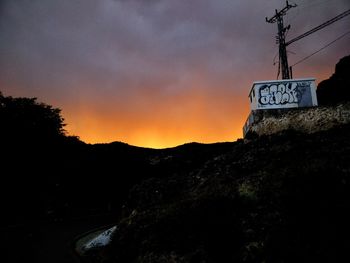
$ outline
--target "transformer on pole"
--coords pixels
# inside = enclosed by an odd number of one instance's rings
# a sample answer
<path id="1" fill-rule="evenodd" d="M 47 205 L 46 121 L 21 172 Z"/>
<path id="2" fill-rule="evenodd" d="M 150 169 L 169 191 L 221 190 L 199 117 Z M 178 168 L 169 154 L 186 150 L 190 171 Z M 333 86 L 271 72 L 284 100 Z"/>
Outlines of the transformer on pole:
<path id="1" fill-rule="evenodd" d="M 290 79 L 291 77 L 291 73 L 289 70 L 286 46 L 287 46 L 286 43 L 285 39 L 286 31 L 290 29 L 290 25 L 284 27 L 283 16 L 286 15 L 287 11 L 292 8 L 297 6 L 296 4 L 290 5 L 287 0 L 286 3 L 286 7 L 279 11 L 275 10 L 275 15 L 269 19 L 266 16 L 266 22 L 271 23 L 276 23 L 277 21 L 278 30 L 278 34 L 276 38 L 278 42 L 279 46 L 279 71 L 281 68 L 282 74 L 282 79 Z"/>

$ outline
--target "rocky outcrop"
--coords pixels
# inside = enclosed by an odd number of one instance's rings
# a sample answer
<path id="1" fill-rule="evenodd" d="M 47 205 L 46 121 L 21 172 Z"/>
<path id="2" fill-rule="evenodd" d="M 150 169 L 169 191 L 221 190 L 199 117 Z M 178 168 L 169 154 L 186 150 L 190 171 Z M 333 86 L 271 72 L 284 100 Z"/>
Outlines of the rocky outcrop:
<path id="1" fill-rule="evenodd" d="M 335 69 L 335 73 L 328 79 L 323 81 L 318 85 L 317 92 L 318 102 L 320 106 L 327 105 L 335 105 L 342 102 L 346 101 L 350 101 L 350 56 L 346 56 L 339 61 L 336 65 Z"/>
<path id="2" fill-rule="evenodd" d="M 250 126 L 250 133 L 258 135 L 270 135 L 287 130 L 293 130 L 305 133 L 313 133 L 326 130 L 339 125 L 350 123 L 350 103 L 344 103 L 346 104 L 341 104 L 335 107 L 320 107 L 297 109 L 279 110 L 257 111 L 251 113 L 255 119 L 254 123 Z"/>

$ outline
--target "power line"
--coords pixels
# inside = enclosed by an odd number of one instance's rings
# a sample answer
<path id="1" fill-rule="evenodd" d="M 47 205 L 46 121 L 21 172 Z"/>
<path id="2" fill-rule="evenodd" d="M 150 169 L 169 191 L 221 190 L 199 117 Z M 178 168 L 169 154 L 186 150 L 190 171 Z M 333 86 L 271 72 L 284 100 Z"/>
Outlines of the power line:
<path id="1" fill-rule="evenodd" d="M 308 12 L 310 11 L 306 9 L 312 8 L 316 8 L 326 4 L 331 4 L 330 1 L 331 0 L 317 0 L 313 2 L 301 3 L 301 1 L 297 1 L 300 3 L 292 2 L 293 4 L 297 4 L 298 7 L 295 10 L 296 13 L 290 17 L 290 16 L 287 15 L 287 23 L 290 23 L 296 19 L 296 18 L 304 13 L 304 11 Z"/>
<path id="2" fill-rule="evenodd" d="M 318 26 L 314 28 L 291 40 L 285 43 L 286 46 L 290 45 L 290 44 L 303 38 L 325 27 L 339 20 L 348 15 L 350 15 L 350 9 L 346 11 L 333 18 Z"/>
<path id="3" fill-rule="evenodd" d="M 350 31 L 349 31 L 345 33 L 329 43 L 324 46 L 316 51 L 300 60 L 291 66 L 292 67 L 306 60 L 316 54 L 328 47 L 337 41 L 344 37 L 348 34 L 350 33 Z"/>
<path id="4" fill-rule="evenodd" d="M 278 34 L 276 38 L 277 42 L 279 45 L 279 64 L 277 78 L 282 70 L 282 79 L 287 79 L 292 78 L 292 67 L 288 67 L 288 60 L 286 47 L 291 44 L 319 30 L 345 17 L 346 16 L 350 15 L 350 9 L 329 20 L 322 24 L 298 36 L 287 42 L 286 41 L 286 34 L 290 28 L 290 24 L 285 28 L 283 18 L 287 13 L 288 10 L 292 8 L 298 6 L 295 4 L 290 4 L 286 0 L 286 5 L 281 11 L 275 10 L 275 15 L 268 19 L 266 16 L 266 22 L 271 23 L 277 23 L 278 27 Z M 335 42 L 346 35 L 347 33 L 340 37 L 314 53 L 300 61 L 299 61 L 292 66 L 294 66 L 299 63 L 318 53 L 319 52 Z"/>

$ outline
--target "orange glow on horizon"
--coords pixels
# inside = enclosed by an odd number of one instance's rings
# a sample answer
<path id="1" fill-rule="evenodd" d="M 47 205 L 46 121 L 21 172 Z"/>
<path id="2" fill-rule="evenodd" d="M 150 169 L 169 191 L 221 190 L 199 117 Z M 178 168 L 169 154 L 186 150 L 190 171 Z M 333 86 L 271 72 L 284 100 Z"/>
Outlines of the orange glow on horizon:
<path id="1" fill-rule="evenodd" d="M 237 140 L 238 138 L 242 138 L 242 123 L 238 122 L 236 126 L 234 125 L 225 131 L 214 134 L 204 134 L 200 131 L 188 131 L 187 133 L 182 130 L 164 130 L 164 134 L 147 128 L 141 128 L 129 134 L 114 135 L 113 131 L 117 131 L 118 127 L 110 129 L 111 131 L 104 132 L 97 129 L 93 129 L 85 133 L 83 131 L 78 135 L 72 132 L 68 129 L 69 135 L 77 135 L 84 142 L 93 144 L 98 143 L 108 143 L 118 141 L 132 145 L 142 147 L 160 149 L 174 147 L 187 143 L 194 142 L 202 143 L 231 142 Z"/>
<path id="2" fill-rule="evenodd" d="M 108 143 L 118 141 L 136 146 L 152 148 L 168 148 L 191 142 L 206 143 L 233 141 L 243 137 L 242 129 L 249 112 L 249 105 L 248 94 L 252 82 L 246 82 L 243 87 L 234 87 L 232 81 L 222 80 L 216 88 L 202 81 L 199 74 L 188 82 L 190 86 L 199 88 L 189 88 L 169 94 L 163 94 L 164 90 L 151 87 L 145 87 L 134 93 L 124 95 L 125 97 L 102 96 L 99 98 L 90 94 L 83 94 L 80 98 L 80 102 L 62 107 L 62 113 L 68 124 L 66 128 L 69 134 L 78 136 L 83 141 L 87 143 Z M 316 80 L 316 84 L 330 76 L 329 70 L 320 70 Z M 300 78 L 305 77 L 299 74 Z M 64 114 L 69 111 L 69 115 Z"/>
<path id="3" fill-rule="evenodd" d="M 249 104 L 247 99 L 226 91 L 218 94 L 209 94 L 205 92 L 201 92 L 197 89 L 191 89 L 185 93 L 166 99 L 154 105 L 152 95 L 147 98 L 147 95 L 143 94 L 132 102 L 127 110 L 124 105 L 116 105 L 112 108 L 103 112 L 99 111 L 85 102 L 73 109 L 74 113 L 69 116 L 64 116 L 68 124 L 66 128 L 69 134 L 79 136 L 81 140 L 87 143 L 107 143 L 117 141 L 123 142 L 132 145 L 151 148 L 167 148 L 176 146 L 191 142 L 206 143 L 211 143 L 229 141 L 234 141 L 242 136 L 242 128 L 248 113 Z M 135 103 L 139 108 L 131 106 Z"/>
<path id="4" fill-rule="evenodd" d="M 80 1 L 68 1 L 63 4 L 58 1 L 41 1 L 35 4 L 24 1 L 4 0 L 3 8 L 0 55 L 0 90 L 5 96 L 37 98 L 41 102 L 60 108 L 68 135 L 78 136 L 85 143 L 108 143 L 118 141 L 137 146 L 156 148 L 172 147 L 190 142 L 211 143 L 236 140 L 244 135 L 242 129 L 249 113 L 249 102 L 248 95 L 253 82 L 278 79 L 278 47 L 273 40 L 277 28 L 264 22 L 264 18 L 271 15 L 271 10 L 282 7 L 277 0 L 265 2 L 259 1 L 214 1 L 209 5 L 193 3 L 189 1 L 149 1 L 94 1 L 90 5 Z M 288 53 L 289 65 L 293 65 L 293 78 L 316 78 L 316 84 L 331 76 L 339 59 L 349 54 L 349 38 L 343 38 L 317 54 L 313 52 L 348 30 L 348 21 L 344 19 L 329 27 L 293 44 Z M 330 4 L 317 6 L 313 12 L 290 10 L 301 14 L 294 22 L 290 37 L 295 36 L 339 14 L 347 6 L 346 1 L 334 1 Z M 253 6 L 254 14 L 250 14 Z"/>

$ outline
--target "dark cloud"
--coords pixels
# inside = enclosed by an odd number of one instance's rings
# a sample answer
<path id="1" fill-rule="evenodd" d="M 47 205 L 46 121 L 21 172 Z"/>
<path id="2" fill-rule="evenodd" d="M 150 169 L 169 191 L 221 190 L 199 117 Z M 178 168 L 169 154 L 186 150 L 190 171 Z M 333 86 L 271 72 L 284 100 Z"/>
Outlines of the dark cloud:
<path id="1" fill-rule="evenodd" d="M 58 103 L 64 108 L 73 108 L 72 103 L 79 104 L 88 103 L 99 112 L 101 108 L 111 109 L 118 104 L 120 109 L 140 107 L 140 114 L 151 114 L 158 110 L 155 102 L 160 99 L 170 101 L 172 97 L 197 89 L 206 94 L 227 92 L 228 96 L 232 96 L 232 103 L 238 100 L 244 100 L 252 82 L 256 80 L 275 78 L 277 69 L 272 66 L 273 57 L 278 50 L 274 42 L 277 26 L 266 23 L 264 17 L 274 15 L 274 9 L 283 7 L 286 2 L 278 0 L 261 1 L 205 0 L 182 1 L 164 0 L 143 1 L 139 0 L 60 0 L 2 0 L 0 22 L 0 85 L 5 94 L 42 97 L 45 101 Z M 349 0 L 326 1 L 322 0 L 306 1 L 295 1 L 300 6 L 290 11 L 285 20 L 293 25 L 289 37 L 295 36 L 350 8 Z M 295 54 L 290 54 L 291 61 L 296 61 L 316 49 L 322 44 L 332 40 L 350 28 L 349 17 L 290 47 Z M 305 68 L 309 69 L 308 76 L 320 76 L 320 72 L 333 64 L 341 57 L 349 53 L 349 38 L 339 41 L 337 48 L 331 49 L 295 69 L 296 73 L 305 73 Z M 140 93 L 154 103 L 138 106 Z"/>
<path id="2" fill-rule="evenodd" d="M 16 58 L 20 67 L 27 67 L 34 70 L 41 68 L 39 77 L 55 78 L 53 82 L 75 75 L 85 75 L 100 79 L 101 75 L 107 83 L 122 79 L 122 84 L 130 76 L 131 85 L 136 78 L 156 78 L 165 74 L 178 75 L 200 65 L 219 72 L 233 72 L 240 68 L 254 68 L 253 61 L 264 61 L 266 52 L 272 49 L 273 37 L 275 26 L 264 23 L 264 17 L 273 13 L 273 8 L 281 6 L 280 1 L 272 1 L 268 4 L 258 4 L 258 1 L 233 1 L 229 0 L 213 1 L 206 0 L 186 1 L 114 1 L 110 0 L 98 1 L 8 1 L 5 6 L 2 22 L 2 33 L 4 41 L 1 45 L 2 54 L 9 57 L 6 61 Z M 321 18 L 318 13 L 300 9 L 296 15 L 295 23 L 296 33 L 308 28 L 310 20 L 318 22 Z M 324 8 L 319 11 L 328 17 L 338 13 L 346 7 L 346 1 L 338 1 L 337 5 L 332 5 L 332 9 Z M 29 70 L 29 75 L 33 76 L 33 71 Z"/>

